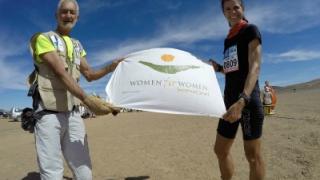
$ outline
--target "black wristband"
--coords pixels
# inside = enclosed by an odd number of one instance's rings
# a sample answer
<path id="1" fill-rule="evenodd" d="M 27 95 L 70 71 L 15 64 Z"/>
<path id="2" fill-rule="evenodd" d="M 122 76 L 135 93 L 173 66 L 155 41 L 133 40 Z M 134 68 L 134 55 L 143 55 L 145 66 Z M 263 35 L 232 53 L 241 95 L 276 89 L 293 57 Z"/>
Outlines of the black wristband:
<path id="1" fill-rule="evenodd" d="M 223 66 L 219 64 L 217 64 L 218 68 L 217 67 L 217 72 L 222 72 L 223 68 Z"/>
<path id="2" fill-rule="evenodd" d="M 242 98 L 244 99 L 245 103 L 245 105 L 248 105 L 250 102 L 250 97 L 246 95 L 246 94 L 242 92 L 241 94 L 240 92 L 239 99 Z"/>
<path id="3" fill-rule="evenodd" d="M 213 66 L 214 63 L 217 67 L 217 71 L 216 69 L 215 72 L 222 72 L 223 70 L 223 66 L 219 64 L 215 61 L 211 59 L 209 59 L 209 63 L 210 61 Z"/>

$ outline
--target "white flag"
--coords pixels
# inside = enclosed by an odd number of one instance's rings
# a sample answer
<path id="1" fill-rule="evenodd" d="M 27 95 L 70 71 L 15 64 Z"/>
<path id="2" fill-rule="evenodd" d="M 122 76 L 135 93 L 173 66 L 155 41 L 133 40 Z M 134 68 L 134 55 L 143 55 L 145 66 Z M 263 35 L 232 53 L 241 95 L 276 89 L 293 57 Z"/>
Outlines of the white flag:
<path id="1" fill-rule="evenodd" d="M 226 111 L 221 92 L 214 70 L 211 66 L 203 62 L 187 52 L 171 48 L 156 48 L 137 52 L 130 54 L 118 65 L 106 87 L 106 91 L 110 101 L 115 106 L 146 111 L 166 113 L 210 116 L 221 117 Z"/>

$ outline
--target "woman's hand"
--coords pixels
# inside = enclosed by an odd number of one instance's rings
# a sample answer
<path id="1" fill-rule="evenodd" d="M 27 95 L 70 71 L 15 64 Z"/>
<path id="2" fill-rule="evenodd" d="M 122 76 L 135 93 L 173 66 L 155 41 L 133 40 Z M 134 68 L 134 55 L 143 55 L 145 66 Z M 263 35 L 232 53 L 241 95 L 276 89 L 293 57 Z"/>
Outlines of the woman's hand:
<path id="1" fill-rule="evenodd" d="M 231 106 L 223 116 L 223 119 L 228 122 L 233 123 L 240 119 L 242 115 L 242 111 L 245 106 L 245 102 L 244 99 L 241 98 Z"/>
<path id="2" fill-rule="evenodd" d="M 211 59 L 209 59 L 209 61 L 214 69 L 216 71 L 214 72 L 219 72 L 223 73 L 223 69 L 222 65 L 218 64 L 215 60 Z"/>

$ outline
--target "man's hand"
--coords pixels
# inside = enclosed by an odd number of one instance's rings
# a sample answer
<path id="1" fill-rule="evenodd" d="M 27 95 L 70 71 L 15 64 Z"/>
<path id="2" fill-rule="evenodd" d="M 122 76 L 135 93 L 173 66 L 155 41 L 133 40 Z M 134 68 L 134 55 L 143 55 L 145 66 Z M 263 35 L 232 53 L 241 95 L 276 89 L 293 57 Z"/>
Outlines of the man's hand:
<path id="1" fill-rule="evenodd" d="M 111 72 L 115 70 L 119 63 L 123 61 L 125 59 L 123 58 L 117 58 L 119 59 L 115 59 L 112 63 L 107 66 L 109 70 L 109 72 Z"/>
<path id="2" fill-rule="evenodd" d="M 115 116 L 119 113 L 120 113 L 121 108 L 115 107 L 111 104 L 107 102 L 104 102 L 106 105 L 110 107 L 112 115 Z"/>
<path id="3" fill-rule="evenodd" d="M 115 116 L 116 115 L 120 112 L 120 109 L 118 108 L 113 107 L 112 105 L 106 102 L 105 102 L 99 98 L 95 96 L 86 96 L 83 102 L 91 111 L 97 115 L 105 115 L 111 113 Z"/>

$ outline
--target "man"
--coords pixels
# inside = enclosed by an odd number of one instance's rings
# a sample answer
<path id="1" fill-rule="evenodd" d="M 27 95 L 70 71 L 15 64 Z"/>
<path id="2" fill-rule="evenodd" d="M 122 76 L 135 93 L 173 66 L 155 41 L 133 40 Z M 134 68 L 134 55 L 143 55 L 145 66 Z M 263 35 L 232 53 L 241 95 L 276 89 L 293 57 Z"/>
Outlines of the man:
<path id="1" fill-rule="evenodd" d="M 87 96 L 77 83 L 82 73 L 88 81 L 96 80 L 113 71 L 121 60 L 115 60 L 109 65 L 99 70 L 95 71 L 90 68 L 85 58 L 86 54 L 81 45 L 80 42 L 70 37 L 70 32 L 77 22 L 79 15 L 79 7 L 76 0 L 60 0 L 58 6 L 56 14 L 57 23 L 57 27 L 56 31 L 51 31 L 33 36 L 30 43 L 36 69 L 33 84 L 37 84 L 38 95 L 39 99 L 35 102 L 37 96 L 33 95 L 35 105 L 38 112 L 46 112 L 36 124 L 34 129 L 38 162 L 41 178 L 43 180 L 57 180 L 63 178 L 63 163 L 62 154 L 72 171 L 75 179 L 88 180 L 92 179 L 92 170 L 85 128 L 79 109 L 80 100 L 92 111 L 98 115 L 111 113 L 115 114 L 119 112 L 109 104 L 94 96 Z"/>

